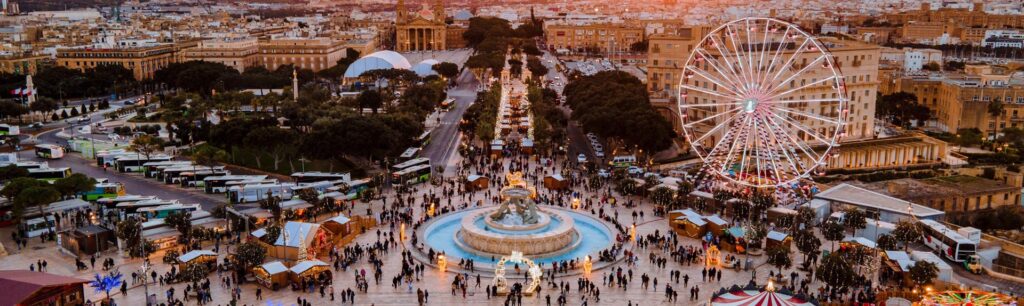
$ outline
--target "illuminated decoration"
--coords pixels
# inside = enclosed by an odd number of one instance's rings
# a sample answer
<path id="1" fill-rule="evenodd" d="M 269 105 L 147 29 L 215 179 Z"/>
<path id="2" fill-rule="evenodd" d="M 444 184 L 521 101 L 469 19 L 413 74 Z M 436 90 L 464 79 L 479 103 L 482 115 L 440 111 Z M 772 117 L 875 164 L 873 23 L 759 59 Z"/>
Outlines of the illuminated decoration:
<path id="1" fill-rule="evenodd" d="M 592 262 L 592 258 L 588 255 L 587 255 L 584 260 L 583 267 L 585 276 L 589 277 L 592 271 L 592 267 L 593 263 Z"/>
<path id="2" fill-rule="evenodd" d="M 767 305 L 774 306 L 812 306 L 816 304 L 799 297 L 775 291 L 774 285 L 770 282 L 767 286 L 761 290 L 754 288 L 742 289 L 735 287 L 730 291 L 715 295 L 712 299 L 709 305 L 714 306 L 763 306 Z"/>
<path id="3" fill-rule="evenodd" d="M 435 203 L 431 203 L 427 212 L 428 216 L 433 217 L 435 212 Z"/>
<path id="4" fill-rule="evenodd" d="M 446 258 L 444 254 L 439 254 L 437 257 L 437 261 L 439 268 L 440 269 L 442 273 L 446 271 L 447 262 Z"/>
<path id="5" fill-rule="evenodd" d="M 637 235 L 636 229 L 636 225 L 635 223 L 631 225 L 630 230 L 630 239 L 631 241 L 636 242 L 636 233 Z"/>
<path id="6" fill-rule="evenodd" d="M 937 306 L 958 306 L 962 305 L 983 306 L 1010 305 L 1015 304 L 1012 297 L 1004 294 L 988 292 L 976 290 L 968 290 L 966 291 L 946 291 L 927 294 L 922 297 L 920 304 L 926 306 L 936 305 Z"/>
<path id="7" fill-rule="evenodd" d="M 404 241 L 406 239 L 405 226 L 406 228 L 405 223 L 401 223 L 400 226 L 400 241 Z"/>
<path id="8" fill-rule="evenodd" d="M 505 277 L 505 267 L 506 263 L 521 264 L 528 266 L 527 270 L 530 281 L 523 289 L 523 294 L 529 296 L 539 291 L 543 274 L 542 269 L 532 260 L 524 256 L 522 252 L 516 251 L 512 251 L 509 256 L 504 256 L 495 264 L 495 276 L 492 281 L 492 285 L 496 287 L 498 295 L 508 295 L 510 288 L 508 281 Z"/>
<path id="9" fill-rule="evenodd" d="M 581 206 L 581 200 L 578 198 L 573 198 L 571 204 L 571 208 L 574 210 L 578 210 Z"/>
<path id="10" fill-rule="evenodd" d="M 679 87 L 679 115 L 684 136 L 704 163 L 702 171 L 737 184 L 754 187 L 787 187 L 815 173 L 815 169 L 826 163 L 844 134 L 844 123 L 848 110 L 844 78 L 827 49 L 816 39 L 793 24 L 769 18 L 744 18 L 724 24 L 707 35 L 695 46 L 686 63 Z"/>
<path id="11" fill-rule="evenodd" d="M 721 267 L 721 253 L 716 245 L 711 245 L 707 250 L 705 257 L 705 263 L 706 267 Z"/>

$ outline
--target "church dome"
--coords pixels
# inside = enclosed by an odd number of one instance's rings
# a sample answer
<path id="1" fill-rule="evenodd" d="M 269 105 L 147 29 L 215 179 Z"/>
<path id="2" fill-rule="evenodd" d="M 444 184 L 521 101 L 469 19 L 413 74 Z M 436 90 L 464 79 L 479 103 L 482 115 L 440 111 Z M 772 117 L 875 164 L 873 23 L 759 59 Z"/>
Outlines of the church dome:
<path id="1" fill-rule="evenodd" d="M 413 67 L 403 55 L 393 51 L 385 50 L 372 53 L 357 60 L 348 67 L 345 73 L 344 77 L 349 78 L 355 78 L 370 70 L 385 69 L 404 69 L 408 70 Z"/>

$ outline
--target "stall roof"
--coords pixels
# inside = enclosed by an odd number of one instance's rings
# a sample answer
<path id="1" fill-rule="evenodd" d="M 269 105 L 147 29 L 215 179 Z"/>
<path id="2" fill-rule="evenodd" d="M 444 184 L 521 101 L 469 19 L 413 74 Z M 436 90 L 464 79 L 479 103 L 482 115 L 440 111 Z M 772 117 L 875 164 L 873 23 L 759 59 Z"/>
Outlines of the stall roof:
<path id="1" fill-rule="evenodd" d="M 485 178 L 481 175 L 477 174 L 472 174 L 468 176 L 467 177 L 467 181 L 472 182 L 476 181 L 482 178 Z"/>
<path id="2" fill-rule="evenodd" d="M 777 241 L 781 241 L 785 240 L 788 236 L 788 234 L 783 233 L 775 231 L 769 231 L 766 236 L 769 239 Z"/>
<path id="3" fill-rule="evenodd" d="M 885 251 L 886 258 L 897 263 L 903 271 L 908 271 L 915 263 L 915 261 L 911 260 L 909 256 L 906 252 L 902 251 Z"/>
<path id="4" fill-rule="evenodd" d="M 332 218 L 326 221 L 331 221 L 340 224 L 345 224 L 351 221 L 350 218 L 347 217 L 343 215 L 339 215 L 337 216 Z"/>
<path id="5" fill-rule="evenodd" d="M 49 287 L 73 285 L 89 282 L 86 280 L 47 273 L 35 272 L 24 270 L 7 270 L 5 271 L 0 271 L 0 284 L 4 289 L 5 293 L 0 296 L 0 305 L 17 305 L 38 291 Z"/>
<path id="6" fill-rule="evenodd" d="M 685 216 L 677 217 L 676 220 L 685 220 L 697 226 L 703 226 L 707 224 L 706 220 L 705 222 L 701 217 L 696 217 L 688 215 L 683 215 Z"/>
<path id="7" fill-rule="evenodd" d="M 301 274 L 310 269 L 316 266 L 327 266 L 329 265 L 319 260 L 305 260 L 299 262 L 295 265 L 290 268 L 290 271 L 296 274 Z"/>
<path id="8" fill-rule="evenodd" d="M 181 262 L 186 263 L 202 256 L 212 256 L 216 257 L 218 254 L 208 250 L 194 250 L 179 256 L 178 259 Z"/>
<path id="9" fill-rule="evenodd" d="M 713 199 L 713 195 L 710 193 L 702 191 L 695 191 L 697 190 L 693 191 L 688 195 L 699 197 L 700 197 L 708 199 Z"/>
<path id="10" fill-rule="evenodd" d="M 308 243 L 312 241 L 316 232 L 319 228 L 319 224 L 290 221 L 286 223 L 284 228 L 276 241 L 274 245 L 292 247 L 299 247 L 301 243 Z M 284 240 L 287 236 L 287 241 Z"/>
<path id="11" fill-rule="evenodd" d="M 557 173 L 549 176 L 553 178 L 554 179 L 560 181 L 564 181 L 565 179 L 561 174 Z"/>
<path id="12" fill-rule="evenodd" d="M 717 225 L 725 225 L 729 223 L 726 221 L 716 214 L 717 215 L 708 216 L 704 217 L 708 222 L 713 223 Z"/>
<path id="13" fill-rule="evenodd" d="M 873 241 L 869 239 L 862 237 L 847 237 L 842 240 L 844 242 L 851 242 L 855 243 L 871 248 L 876 248 L 877 244 Z"/>
<path id="14" fill-rule="evenodd" d="M 291 199 L 280 203 L 281 209 L 300 209 L 311 208 L 312 204 L 309 203 L 304 200 L 300 199 Z"/>
<path id="15" fill-rule="evenodd" d="M 254 231 L 252 231 L 250 235 L 257 238 L 261 238 L 267 234 L 267 232 L 265 228 L 261 228 Z"/>
<path id="16" fill-rule="evenodd" d="M 275 261 L 273 262 L 269 262 L 259 266 L 263 269 L 268 273 L 272 275 L 289 271 L 288 267 L 279 261 Z"/>

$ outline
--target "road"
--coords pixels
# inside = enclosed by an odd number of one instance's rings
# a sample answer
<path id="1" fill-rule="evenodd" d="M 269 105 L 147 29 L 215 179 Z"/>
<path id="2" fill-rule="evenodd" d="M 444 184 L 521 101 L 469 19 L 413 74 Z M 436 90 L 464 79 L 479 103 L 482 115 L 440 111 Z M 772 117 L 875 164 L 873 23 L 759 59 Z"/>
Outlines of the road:
<path id="1" fill-rule="evenodd" d="M 568 152 L 574 161 L 576 156 L 582 153 L 586 156 L 588 161 L 592 161 L 600 165 L 604 163 L 604 159 L 597 158 L 591 145 L 590 140 L 586 137 L 585 132 L 576 121 L 570 121 L 566 131 L 569 138 L 569 148 Z M 549 87 L 557 92 L 560 97 L 563 96 L 564 87 L 567 83 L 566 77 L 562 72 L 557 69 L 558 59 L 549 52 L 545 50 L 541 58 L 542 62 L 548 69 L 547 80 L 552 80 L 553 84 Z M 566 115 L 571 117 L 571 109 L 566 105 L 560 105 L 559 107 Z"/>
<path id="2" fill-rule="evenodd" d="M 423 150 L 421 156 L 430 158 L 432 167 L 443 166 L 446 168 L 451 157 L 457 148 L 460 136 L 459 129 L 459 123 L 464 113 L 475 100 L 477 95 L 476 90 L 479 84 L 474 75 L 467 69 L 461 73 L 457 80 L 457 85 L 455 88 L 448 90 L 448 97 L 456 99 L 451 109 L 442 115 L 440 124 L 432 130 L 429 143 Z"/>
<path id="3" fill-rule="evenodd" d="M 124 185 L 128 194 L 154 196 L 166 200 L 178 200 L 185 204 L 200 203 L 204 209 L 211 210 L 217 205 L 227 201 L 222 195 L 208 195 L 197 189 L 186 190 L 175 185 L 166 185 L 151 179 L 147 179 L 139 174 L 120 173 L 112 169 L 105 171 L 101 168 L 96 166 L 94 160 L 84 158 L 79 154 L 67 154 L 63 159 L 55 160 L 43 160 L 34 156 L 34 152 L 26 150 L 18 153 L 19 160 L 47 161 L 50 167 L 70 167 L 74 173 L 81 173 L 94 178 L 106 178 L 113 182 L 120 182 Z M 31 142 L 63 145 L 67 145 L 67 141 L 55 135 L 63 129 L 76 128 L 80 125 L 63 121 L 56 121 L 44 125 L 44 129 L 49 130 L 34 136 L 27 143 Z M 104 114 L 110 111 L 90 113 L 91 123 L 99 122 L 104 119 Z M 112 102 L 112 108 L 120 107 L 125 100 Z"/>

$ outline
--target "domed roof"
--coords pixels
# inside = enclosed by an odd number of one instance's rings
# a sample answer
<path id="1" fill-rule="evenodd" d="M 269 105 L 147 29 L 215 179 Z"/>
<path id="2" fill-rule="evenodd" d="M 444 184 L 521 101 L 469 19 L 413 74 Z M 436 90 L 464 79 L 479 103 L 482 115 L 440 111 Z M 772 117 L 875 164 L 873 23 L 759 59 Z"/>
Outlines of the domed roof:
<path id="1" fill-rule="evenodd" d="M 347 69 L 344 76 L 347 78 L 354 78 L 358 77 L 367 71 L 379 69 L 411 69 L 412 67 L 406 58 L 400 54 L 393 51 L 385 50 L 372 53 L 357 60 L 350 65 Z"/>
<path id="2" fill-rule="evenodd" d="M 473 17 L 473 13 L 468 10 L 463 10 L 456 12 L 453 17 L 454 20 L 466 21 Z"/>
<path id="3" fill-rule="evenodd" d="M 434 59 L 425 59 L 411 68 L 417 75 L 421 77 L 425 77 L 431 75 L 437 75 L 436 71 L 433 70 L 433 65 L 440 63 Z"/>

